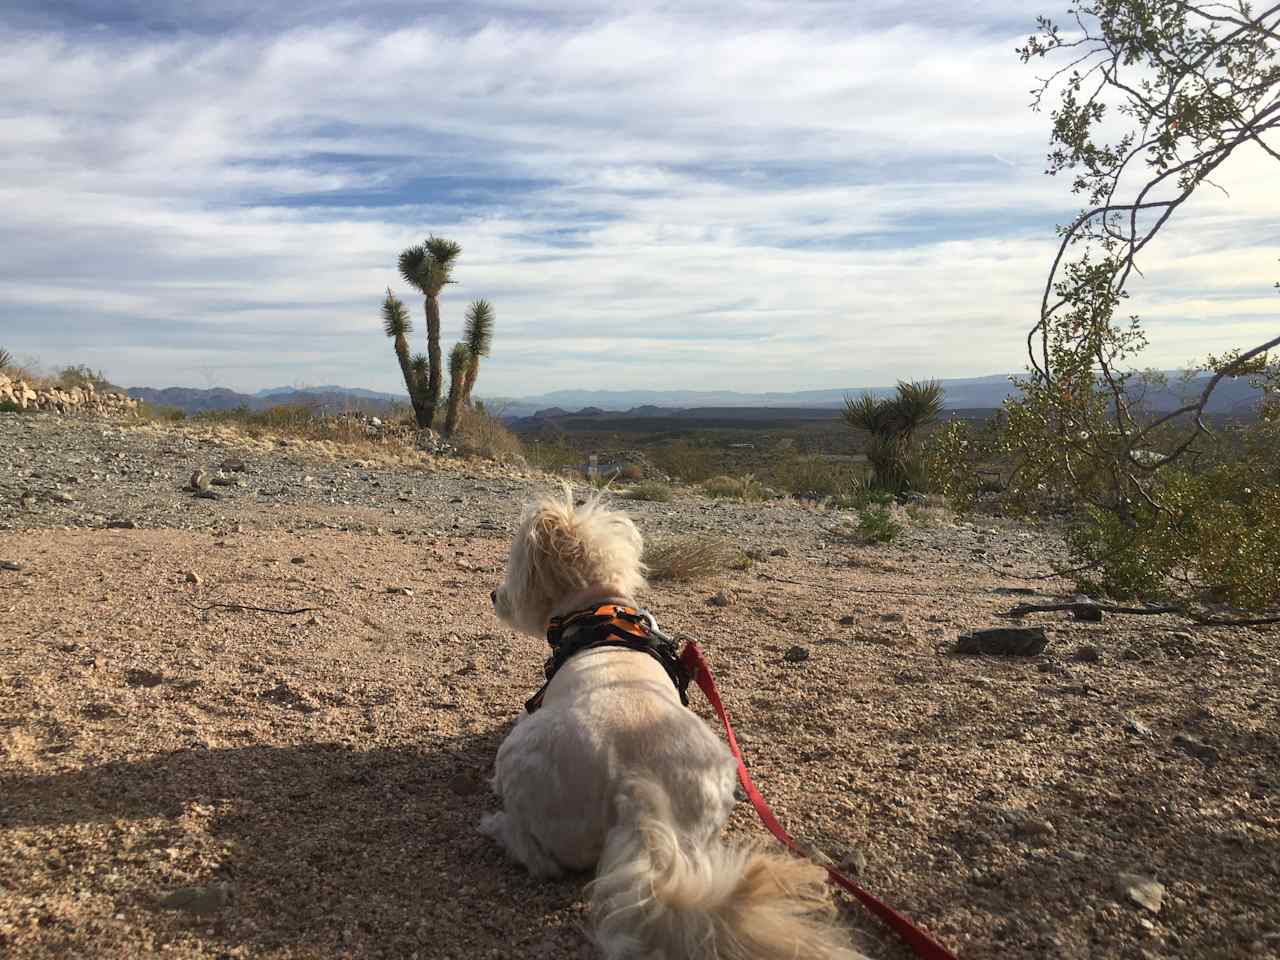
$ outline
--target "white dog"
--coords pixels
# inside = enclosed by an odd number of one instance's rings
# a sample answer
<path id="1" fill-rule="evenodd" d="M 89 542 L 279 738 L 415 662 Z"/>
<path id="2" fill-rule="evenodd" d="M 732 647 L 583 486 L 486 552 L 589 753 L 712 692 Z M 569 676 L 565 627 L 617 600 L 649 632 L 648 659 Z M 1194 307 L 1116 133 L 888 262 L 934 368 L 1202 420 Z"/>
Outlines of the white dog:
<path id="1" fill-rule="evenodd" d="M 860 957 L 833 921 L 822 868 L 788 855 L 724 846 L 718 835 L 735 802 L 736 764 L 723 741 L 687 707 L 660 660 L 644 652 L 612 645 L 583 650 L 566 661 L 544 689 L 539 708 L 523 715 L 498 751 L 493 786 L 505 809 L 485 816 L 480 827 L 537 878 L 596 868 L 597 877 L 589 886 L 595 940 L 608 960 L 855 960 Z M 633 608 L 636 593 L 645 586 L 641 536 L 627 516 L 608 510 L 597 497 L 576 508 L 567 488 L 563 499 L 539 501 L 526 512 L 510 554 L 504 582 L 492 595 L 497 614 L 515 629 L 537 636 L 545 636 L 551 619 L 614 602 Z"/>

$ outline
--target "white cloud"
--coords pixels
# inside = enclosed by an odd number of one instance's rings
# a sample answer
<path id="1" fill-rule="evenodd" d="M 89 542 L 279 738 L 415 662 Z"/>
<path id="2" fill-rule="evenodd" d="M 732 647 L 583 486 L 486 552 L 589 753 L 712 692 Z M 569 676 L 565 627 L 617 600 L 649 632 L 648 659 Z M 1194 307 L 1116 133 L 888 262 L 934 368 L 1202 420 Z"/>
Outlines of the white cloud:
<path id="1" fill-rule="evenodd" d="M 157 385 L 209 376 L 244 390 L 286 382 L 337 382 L 398 389 L 397 373 L 378 330 L 376 306 L 402 247 L 431 229 L 462 241 L 461 284 L 446 297 L 446 333 L 458 330 L 465 299 L 487 295 L 498 307 L 499 329 L 482 390 L 526 394 L 566 385 L 789 389 L 1016 370 L 1054 242 L 1052 226 L 1075 208 L 1064 181 L 1041 176 L 1047 119 L 1025 109 L 1033 74 L 1011 52 L 1034 21 L 1030 6 L 1012 27 L 1003 7 L 982 8 L 983 20 L 938 19 L 899 5 L 760 5 L 692 4 L 619 15 L 598 4 L 563 5 L 552 15 L 507 9 L 479 12 L 464 26 L 426 19 L 383 26 L 351 5 L 330 5 L 344 18 L 270 27 L 269 14 L 209 6 L 206 19 L 250 17 L 249 27 L 162 36 L 120 30 L 0 32 L 0 206 L 12 213 L 0 227 L 7 258 L 0 270 L 0 338 L 16 352 L 104 366 L 119 380 Z M 1138 296 L 1152 321 L 1153 363 L 1186 359 L 1189 317 L 1215 318 L 1215 338 L 1247 336 L 1265 311 L 1280 247 L 1271 228 L 1280 206 L 1273 167 L 1244 157 L 1230 172 L 1231 201 L 1209 194 L 1152 249 Z"/>

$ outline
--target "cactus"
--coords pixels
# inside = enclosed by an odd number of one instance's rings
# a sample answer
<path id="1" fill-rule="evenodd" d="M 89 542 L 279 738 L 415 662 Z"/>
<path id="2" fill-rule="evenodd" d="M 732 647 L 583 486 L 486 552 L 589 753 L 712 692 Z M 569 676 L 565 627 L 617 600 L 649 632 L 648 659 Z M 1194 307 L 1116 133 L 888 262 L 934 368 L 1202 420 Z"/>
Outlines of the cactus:
<path id="1" fill-rule="evenodd" d="M 449 355 L 448 367 L 450 378 L 450 389 L 448 397 L 446 417 L 443 433 L 446 437 L 452 435 L 457 428 L 466 396 L 466 381 L 473 364 L 473 358 L 467 342 L 457 342 Z"/>
<path id="2" fill-rule="evenodd" d="M 468 348 L 469 361 L 462 390 L 462 402 L 470 406 L 472 393 L 478 374 L 480 359 L 489 355 L 492 339 L 494 320 L 494 311 L 487 300 L 481 299 L 472 302 L 467 312 L 464 339 L 465 344 Z"/>
<path id="3" fill-rule="evenodd" d="M 447 239 L 430 236 L 424 242 L 405 249 L 400 255 L 398 262 L 399 271 L 404 280 L 423 293 L 428 345 L 426 378 L 419 384 L 421 404 L 415 403 L 415 413 L 419 427 L 431 427 L 440 400 L 443 382 L 440 343 L 441 326 L 439 296 L 444 286 L 452 282 L 452 268 L 461 251 L 460 245 Z"/>

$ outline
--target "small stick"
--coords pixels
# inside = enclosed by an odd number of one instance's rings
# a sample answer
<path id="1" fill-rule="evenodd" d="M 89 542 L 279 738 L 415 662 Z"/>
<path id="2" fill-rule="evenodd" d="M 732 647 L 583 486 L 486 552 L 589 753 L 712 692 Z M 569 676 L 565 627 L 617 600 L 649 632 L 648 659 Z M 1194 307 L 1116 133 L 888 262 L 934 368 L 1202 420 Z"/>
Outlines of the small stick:
<path id="1" fill-rule="evenodd" d="M 247 611 L 286 615 L 292 615 L 317 611 L 321 608 L 306 607 L 293 609 L 282 609 L 254 606 L 236 603 L 225 603 L 216 602 L 205 605 L 190 604 L 204 613 L 214 608 L 221 608 L 238 611 Z"/>

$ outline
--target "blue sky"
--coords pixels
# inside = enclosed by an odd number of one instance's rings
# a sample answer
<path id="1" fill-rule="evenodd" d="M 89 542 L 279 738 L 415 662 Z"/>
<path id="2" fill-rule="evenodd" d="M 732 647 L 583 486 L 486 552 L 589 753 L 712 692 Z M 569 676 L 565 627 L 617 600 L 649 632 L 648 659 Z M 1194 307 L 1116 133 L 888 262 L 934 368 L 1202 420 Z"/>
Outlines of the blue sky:
<path id="1" fill-rule="evenodd" d="M 421 349 L 421 306 L 394 273 L 397 252 L 431 232 L 460 241 L 464 252 L 443 304 L 446 345 L 458 336 L 468 300 L 486 296 L 498 311 L 494 354 L 481 373 L 481 394 L 526 395 L 561 388 L 709 388 L 783 390 L 889 383 L 900 377 L 981 375 L 1022 369 L 1022 335 L 1033 319 L 1057 224 L 1076 209 L 1065 180 L 1043 177 L 1048 118 L 1027 109 L 1035 72 L 1013 54 L 1046 6 L 1020 2 L 943 5 L 753 0 L 617 6 L 582 0 L 472 4 L 189 2 L 49 1 L 6 5 L 0 24 L 0 346 L 47 367 L 84 361 L 128 385 L 259 387 L 332 383 L 399 390 L 398 370 L 379 328 L 378 305 L 388 284 L 411 302 Z M 1149 321 L 1151 365 L 1169 366 L 1258 339 L 1276 327 L 1280 188 L 1274 168 L 1246 155 L 1221 172 L 1229 196 L 1207 192 L 1150 252 L 1132 306 Z"/>

